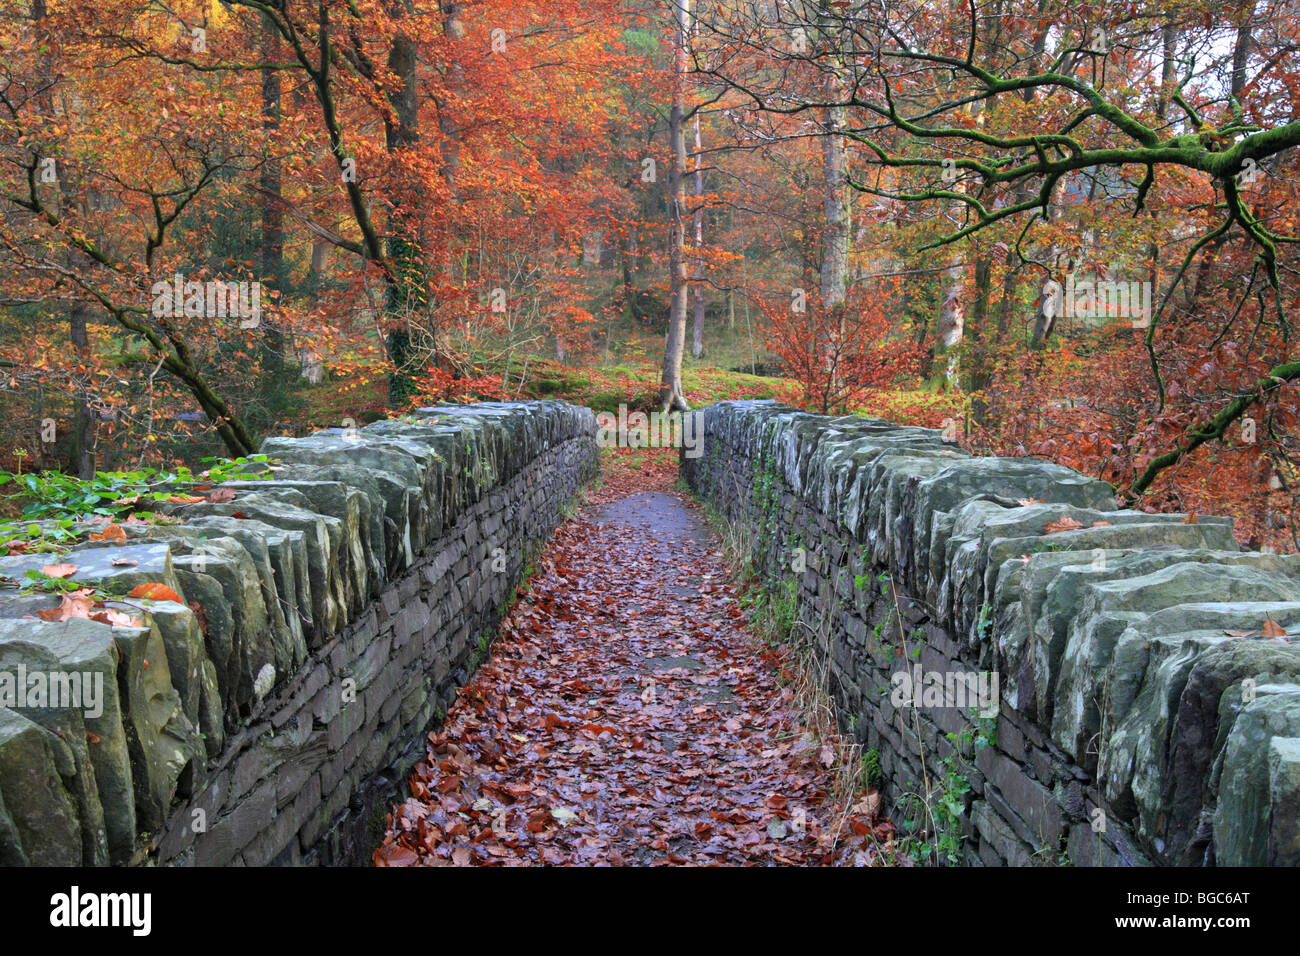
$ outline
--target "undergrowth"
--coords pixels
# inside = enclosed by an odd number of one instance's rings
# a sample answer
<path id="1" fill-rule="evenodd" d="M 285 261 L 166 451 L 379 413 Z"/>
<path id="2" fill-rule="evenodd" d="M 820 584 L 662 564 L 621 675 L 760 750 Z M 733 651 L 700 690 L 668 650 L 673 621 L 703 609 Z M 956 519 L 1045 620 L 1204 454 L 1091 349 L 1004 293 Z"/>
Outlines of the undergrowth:
<path id="1" fill-rule="evenodd" d="M 255 480 L 273 477 L 272 463 L 265 454 L 235 459 L 205 458 L 208 468 L 197 475 L 185 466 L 169 472 L 144 467 L 133 471 L 99 472 L 87 480 L 52 471 L 20 473 L 0 472 L 0 486 L 10 489 L 9 501 L 21 508 L 22 519 L 72 519 L 82 517 L 101 517 L 114 519 L 141 508 L 151 502 L 167 501 L 179 492 L 197 485 L 210 486 L 233 480 Z"/>

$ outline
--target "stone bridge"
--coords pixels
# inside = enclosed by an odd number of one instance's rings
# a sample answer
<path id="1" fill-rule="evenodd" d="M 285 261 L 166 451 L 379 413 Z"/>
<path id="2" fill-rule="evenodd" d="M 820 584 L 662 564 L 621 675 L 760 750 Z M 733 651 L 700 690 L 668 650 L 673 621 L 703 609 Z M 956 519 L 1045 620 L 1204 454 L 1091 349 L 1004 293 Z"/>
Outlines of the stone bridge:
<path id="1" fill-rule="evenodd" d="M 841 722 L 867 746 L 887 807 L 905 817 L 913 795 L 948 779 L 969 864 L 1294 864 L 1300 861 L 1300 651 L 1286 633 L 1300 626 L 1300 557 L 1238 552 L 1227 520 L 1115 510 L 1110 486 L 1040 460 L 971 458 L 934 431 L 863 418 L 821 418 L 769 403 L 726 403 L 698 411 L 704 454 L 682 458 L 682 473 L 695 491 L 761 545 L 753 550 L 778 592 L 788 594 L 806 637 L 828 667 Z M 44 591 L 0 590 L 0 704 L 9 678 L 12 707 L 0 706 L 0 864 L 351 864 L 366 860 L 428 732 L 482 659 L 528 565 L 597 468 L 597 425 L 591 411 L 557 402 L 441 406 L 361 429 L 266 441 L 261 451 L 279 461 L 268 478 L 231 483 L 160 505 L 162 523 L 120 525 L 124 539 L 89 540 L 104 524 L 81 524 L 71 553 L 0 558 L 0 576 L 15 580 L 57 559 L 120 615 L 41 620 L 62 598 Z M 95 707 L 66 705 L 71 679 L 99 689 Z M 950 700 L 962 687 L 996 694 Z M 155 599 L 128 596 L 148 584 Z M 44 674 L 48 696 L 31 696 Z"/>

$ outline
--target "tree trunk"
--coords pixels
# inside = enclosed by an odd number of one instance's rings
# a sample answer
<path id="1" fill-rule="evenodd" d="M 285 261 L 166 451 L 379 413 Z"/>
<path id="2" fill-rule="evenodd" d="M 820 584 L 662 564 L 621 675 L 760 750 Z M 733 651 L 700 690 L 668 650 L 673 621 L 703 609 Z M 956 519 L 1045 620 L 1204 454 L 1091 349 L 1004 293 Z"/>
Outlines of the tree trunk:
<path id="1" fill-rule="evenodd" d="M 825 230 L 820 276 L 820 308 L 824 310 L 828 329 L 834 329 L 835 341 L 828 344 L 830 351 L 826 359 L 835 370 L 827 380 L 828 393 L 838 391 L 842 377 L 840 371 L 843 344 L 846 338 L 846 321 L 847 273 L 851 234 L 850 207 L 847 194 L 847 159 L 844 137 L 838 132 L 846 122 L 846 110 L 842 107 L 829 107 L 824 110 L 823 123 L 827 133 L 823 139 L 824 168 L 823 175 Z M 831 71 L 826 80 L 827 102 L 836 102 L 842 99 L 838 77 Z M 823 404 L 823 414 L 829 404 L 829 394 Z"/>
<path id="2" fill-rule="evenodd" d="M 1233 70 L 1231 80 L 1231 95 L 1239 101 L 1246 84 L 1246 71 L 1253 42 L 1252 35 L 1253 21 L 1252 8 L 1248 8 L 1245 17 L 1237 32 L 1233 55 Z"/>
<path id="3" fill-rule="evenodd" d="M 280 71 L 264 67 L 261 77 L 262 125 L 267 149 L 259 174 L 261 213 L 261 280 L 278 288 L 282 282 L 284 239 L 281 162 L 273 144 L 281 125 L 281 90 Z M 263 316 L 261 324 L 264 377 L 259 387 L 268 430 L 273 430 L 287 410 L 289 377 L 286 373 L 286 342 L 277 319 Z M 263 61 L 269 64 L 279 59 L 278 33 L 271 18 L 263 14 L 261 44 Z"/>
<path id="4" fill-rule="evenodd" d="M 1176 43 L 1177 35 L 1172 18 L 1161 28 L 1162 60 L 1161 90 L 1157 105 L 1157 115 L 1163 124 L 1167 117 L 1167 112 L 1175 83 L 1176 55 Z M 1159 295 L 1161 288 L 1161 252 L 1160 245 L 1154 241 L 1147 244 L 1149 283 L 1154 295 Z"/>
<path id="5" fill-rule="evenodd" d="M 671 212 L 670 263 L 670 313 L 666 338 L 659 399 L 662 410 L 689 408 L 683 394 L 681 368 L 685 344 L 687 301 L 690 287 L 687 278 L 685 255 L 685 215 L 686 197 L 684 188 L 686 155 L 684 128 L 686 74 L 690 66 L 687 47 L 690 21 L 690 0 L 674 0 L 676 23 L 674 91 L 669 123 L 669 130 L 672 155 L 669 180 Z"/>
<path id="6" fill-rule="evenodd" d="M 1036 305 L 1034 321 L 1030 342 L 1030 349 L 1039 350 L 1044 349 L 1055 328 L 1055 323 L 1061 317 L 1052 309 L 1055 304 L 1050 296 L 1040 290 Z M 1056 196 L 1065 187 L 1058 185 L 1048 202 L 1049 221 L 1054 221 L 1060 218 L 1060 211 Z M 1047 260 L 1054 271 L 1058 268 L 1061 251 L 1059 244 L 1053 243 L 1048 248 Z M 1050 276 L 1064 284 L 1065 275 L 1059 271 Z M 1072 268 L 1074 263 L 1067 263 Z"/>
<path id="7" fill-rule="evenodd" d="M 308 299 L 309 309 L 315 310 L 319 304 L 322 286 L 326 280 L 325 272 L 330 252 L 333 247 L 332 243 L 320 238 L 313 240 L 309 269 L 309 290 Z"/>
<path id="8" fill-rule="evenodd" d="M 823 137 L 825 239 L 820 278 L 821 306 L 829 312 L 841 309 L 846 301 L 848 260 L 851 236 L 851 209 L 847 194 L 847 158 L 844 136 L 835 131 L 842 129 L 846 121 L 846 110 L 842 107 L 827 107 L 824 112 L 823 123 L 829 134 Z M 833 76 L 827 79 L 829 100 L 838 99 L 838 84 Z"/>
<path id="9" fill-rule="evenodd" d="M 446 103 L 441 103 L 439 110 L 439 128 L 442 135 L 441 149 L 442 163 L 442 174 L 454 201 L 460 166 L 459 134 L 453 117 Z M 447 1 L 442 8 L 445 15 L 443 26 L 444 35 L 451 41 L 459 41 L 464 37 L 465 29 L 460 3 Z M 464 84 L 464 71 L 459 61 L 453 57 L 447 66 L 447 85 L 454 90 Z"/>
<path id="10" fill-rule="evenodd" d="M 414 374 L 418 372 L 416 357 L 412 352 L 409 328 L 414 315 L 422 312 L 427 304 L 424 255 L 419 242 L 419 218 L 410 207 L 395 211 L 392 232 L 387 241 L 387 253 L 395 274 L 388 283 L 386 307 L 392 328 L 388 336 L 388 348 L 394 368 L 389 385 L 389 404 L 391 408 L 402 408 L 415 392 Z M 395 117 L 386 124 L 386 149 L 391 153 L 399 153 L 415 145 L 419 139 L 416 73 L 417 52 L 414 39 L 400 31 L 395 35 L 388 57 L 388 67 L 400 81 L 387 95 Z"/>
<path id="11" fill-rule="evenodd" d="M 1036 350 L 1043 349 L 1054 330 L 1057 317 L 1053 309 L 1049 307 L 1053 301 L 1045 294 L 1040 294 L 1036 309 L 1034 325 L 1031 333 L 1030 348 Z"/>
<path id="12" fill-rule="evenodd" d="M 693 118 L 693 126 L 695 150 L 694 192 L 696 200 L 696 208 L 694 212 L 694 241 L 696 249 L 695 268 L 695 283 L 693 291 L 693 319 L 692 356 L 697 359 L 702 358 L 704 352 L 703 333 L 705 310 L 703 291 L 703 260 L 700 254 L 703 243 L 703 210 L 702 206 L 703 186 L 703 175 L 701 167 L 701 152 L 702 146 L 700 122 L 698 111 Z"/>
<path id="13" fill-rule="evenodd" d="M 1049 307 L 1050 299 L 1041 290 L 1036 302 L 1034 322 L 1030 342 L 1031 349 L 1039 350 L 1043 349 L 1054 330 L 1058 316 Z M 1059 185 L 1049 198 L 1048 209 L 1049 221 L 1059 218 L 1059 205 L 1055 199 L 1063 187 Z M 1047 31 L 1042 29 L 1035 38 L 1034 48 L 1036 62 L 1046 50 Z M 1054 243 L 1049 247 L 1048 260 L 1052 268 L 1057 268 L 1060 251 L 1060 246 Z M 1032 104 L 1036 98 L 1036 91 L 1032 88 L 1028 88 L 1022 94 L 1026 104 Z M 1076 59 L 1067 64 L 1063 64 L 1062 68 L 1067 74 L 1072 73 L 1079 60 Z M 1050 5 L 1050 0 L 1040 0 L 1039 12 L 1046 12 Z"/>
<path id="14" fill-rule="evenodd" d="M 81 479 L 92 479 L 96 473 L 98 423 L 94 412 L 88 402 L 86 393 L 82 390 L 75 399 L 74 428 L 69 459 L 69 469 Z M 69 324 L 71 344 L 85 362 L 89 361 L 89 341 L 87 329 L 89 310 L 84 302 L 75 302 L 69 312 Z"/>
<path id="15" fill-rule="evenodd" d="M 997 327 L 997 341 L 999 345 L 1005 343 L 1012 324 L 1013 317 L 1018 298 L 1019 275 L 1015 266 L 1015 253 L 1013 248 L 1009 247 L 1006 252 L 1004 260 L 1005 269 Z"/>
<path id="16" fill-rule="evenodd" d="M 1166 118 L 1168 106 L 1174 89 L 1176 44 L 1177 34 L 1172 19 L 1164 24 L 1161 35 L 1162 47 L 1162 68 L 1161 89 L 1156 108 L 1157 115 L 1162 121 Z"/>
<path id="17" fill-rule="evenodd" d="M 965 317 L 963 297 L 965 292 L 965 268 L 960 252 L 955 251 L 944 272 L 943 297 L 941 304 L 939 320 L 939 331 L 941 343 L 947 358 L 945 377 L 950 386 L 957 385 L 960 370 L 957 349 L 962 342 L 964 335 Z"/>
<path id="18" fill-rule="evenodd" d="M 975 296 L 970 322 L 965 330 L 967 343 L 968 365 L 968 378 L 967 391 L 974 395 L 971 407 L 973 422 L 981 426 L 985 424 L 988 406 L 987 397 L 982 394 L 992 379 L 992 363 L 988 338 L 991 291 L 991 257 L 983 255 L 976 259 L 974 267 Z"/>
<path id="19" fill-rule="evenodd" d="M 68 470 L 83 479 L 93 478 L 96 470 L 98 422 L 89 404 L 87 391 L 83 387 L 74 398 L 74 424 L 67 465 Z M 85 301 L 73 301 L 68 313 L 70 344 L 77 353 L 82 364 L 91 365 L 90 346 L 87 329 L 89 310 Z M 65 169 L 59 181 L 62 205 L 66 209 L 75 203 L 69 171 Z M 33 0 L 31 7 L 32 23 L 38 29 L 42 29 L 47 10 L 46 0 Z M 54 112 L 52 98 L 47 94 L 42 94 L 39 99 L 42 114 L 52 119 Z M 48 58 L 42 58 L 40 76 L 41 82 L 53 85 Z M 69 251 L 67 261 L 70 268 L 77 268 L 81 257 L 76 251 Z"/>

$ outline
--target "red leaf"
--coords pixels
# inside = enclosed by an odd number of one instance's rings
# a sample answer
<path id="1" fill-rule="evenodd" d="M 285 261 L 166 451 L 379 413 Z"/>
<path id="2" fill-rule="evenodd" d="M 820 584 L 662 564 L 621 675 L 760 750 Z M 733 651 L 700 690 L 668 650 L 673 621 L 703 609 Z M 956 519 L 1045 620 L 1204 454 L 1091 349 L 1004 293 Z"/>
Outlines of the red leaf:
<path id="1" fill-rule="evenodd" d="M 171 589 L 161 583 L 146 583 L 134 587 L 127 595 L 131 598 L 140 598 L 157 601 L 167 601 L 183 603 L 181 596 Z"/>

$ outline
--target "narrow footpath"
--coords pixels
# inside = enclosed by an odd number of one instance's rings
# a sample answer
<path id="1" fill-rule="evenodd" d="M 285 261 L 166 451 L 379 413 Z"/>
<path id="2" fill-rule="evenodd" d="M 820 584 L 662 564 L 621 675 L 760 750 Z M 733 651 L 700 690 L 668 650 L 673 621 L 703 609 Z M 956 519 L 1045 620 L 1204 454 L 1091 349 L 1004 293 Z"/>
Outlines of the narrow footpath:
<path id="1" fill-rule="evenodd" d="M 410 776 L 411 797 L 390 814 L 388 831 L 373 857 L 376 865 L 880 865 L 891 827 L 880 820 L 877 795 L 836 795 L 837 747 L 802 728 L 791 687 L 793 656 L 787 648 L 765 647 L 747 628 L 747 616 L 728 577 L 719 541 L 698 511 L 671 487 L 661 462 L 607 487 L 558 530 L 491 649 L 490 657 L 460 694 L 443 724 L 429 736 L 428 754 Z"/>

